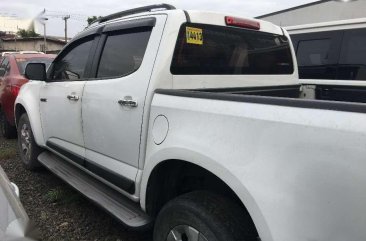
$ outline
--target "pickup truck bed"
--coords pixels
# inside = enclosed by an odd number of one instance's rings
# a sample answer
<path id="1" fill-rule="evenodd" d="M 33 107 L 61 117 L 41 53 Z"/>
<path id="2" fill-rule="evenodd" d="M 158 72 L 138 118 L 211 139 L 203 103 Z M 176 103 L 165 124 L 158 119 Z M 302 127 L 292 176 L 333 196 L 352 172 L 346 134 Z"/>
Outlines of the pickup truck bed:
<path id="1" fill-rule="evenodd" d="M 350 90 L 360 94 L 364 89 L 334 86 L 316 86 L 295 85 L 287 86 L 248 88 L 186 90 L 157 90 L 152 101 L 151 116 L 164 115 L 169 123 L 169 131 L 164 142 L 158 146 L 149 145 L 147 158 L 153 157 L 168 147 L 173 147 L 176 153 L 191 153 L 193 159 L 216 175 L 224 176 L 224 181 L 233 187 L 244 186 L 239 192 L 258 230 L 267 230 L 277 240 L 364 240 L 365 211 L 364 204 L 366 200 L 364 189 L 366 182 L 364 171 L 366 167 L 364 158 L 366 154 L 366 105 L 362 103 L 341 101 L 343 96 L 335 94 Z M 324 97 L 321 93 L 329 89 L 331 94 Z M 363 97 L 350 94 L 349 98 L 356 96 L 355 101 Z M 311 97 L 310 88 L 316 93 Z M 181 159 L 178 154 L 173 159 Z M 261 240 L 268 240 L 263 235 Z"/>
<path id="2" fill-rule="evenodd" d="M 356 86 L 328 85 L 287 85 L 283 86 L 248 87 L 239 88 L 217 89 L 176 90 L 156 90 L 156 93 L 199 98 L 238 101 L 243 102 L 264 104 L 290 106 L 294 107 L 322 109 L 366 113 L 366 109 L 366 96 L 366 87 Z"/>

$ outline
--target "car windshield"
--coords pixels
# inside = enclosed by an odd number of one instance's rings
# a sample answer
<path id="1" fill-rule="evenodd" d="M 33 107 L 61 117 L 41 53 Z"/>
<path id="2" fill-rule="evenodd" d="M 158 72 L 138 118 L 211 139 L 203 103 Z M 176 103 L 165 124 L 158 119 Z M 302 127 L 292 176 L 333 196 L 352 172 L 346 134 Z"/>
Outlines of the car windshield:
<path id="1" fill-rule="evenodd" d="M 16 60 L 19 70 L 20 74 L 23 75 L 25 74 L 25 69 L 28 63 L 42 63 L 46 64 L 46 68 L 47 70 L 53 60 L 52 58 L 36 57 L 34 58 L 16 58 Z"/>
<path id="2" fill-rule="evenodd" d="M 172 74 L 183 75 L 262 75 L 293 74 L 293 64 L 290 46 L 289 42 L 286 36 L 245 29 L 201 24 L 183 24 L 180 30 L 175 50 L 171 67 Z"/>

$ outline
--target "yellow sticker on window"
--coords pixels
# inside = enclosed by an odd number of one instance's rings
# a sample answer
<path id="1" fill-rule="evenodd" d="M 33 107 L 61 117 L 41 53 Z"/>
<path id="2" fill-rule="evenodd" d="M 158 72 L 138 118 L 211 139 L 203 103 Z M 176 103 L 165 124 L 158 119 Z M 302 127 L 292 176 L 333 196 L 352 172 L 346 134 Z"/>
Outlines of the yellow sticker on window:
<path id="1" fill-rule="evenodd" d="M 203 43 L 203 38 L 202 29 L 189 27 L 186 27 L 186 39 L 188 44 L 193 44 L 202 45 Z"/>

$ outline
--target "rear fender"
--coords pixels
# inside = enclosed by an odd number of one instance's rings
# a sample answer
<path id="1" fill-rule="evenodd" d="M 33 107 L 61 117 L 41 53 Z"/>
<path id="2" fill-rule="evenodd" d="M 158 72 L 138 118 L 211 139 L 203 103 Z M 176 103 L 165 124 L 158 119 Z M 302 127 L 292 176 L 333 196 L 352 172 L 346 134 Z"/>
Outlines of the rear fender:
<path id="1" fill-rule="evenodd" d="M 272 235 L 263 215 L 249 191 L 244 187 L 242 182 L 235 176 L 234 176 L 230 170 L 230 165 L 222 165 L 228 162 L 218 162 L 200 153 L 188 149 L 177 147 L 170 147 L 159 150 L 147 158 L 141 182 L 140 205 L 146 212 L 146 195 L 149 178 L 156 166 L 164 161 L 175 160 L 179 160 L 186 161 L 201 167 L 215 175 L 231 188 L 232 190 L 239 198 L 248 211 L 262 240 L 272 240 Z"/>

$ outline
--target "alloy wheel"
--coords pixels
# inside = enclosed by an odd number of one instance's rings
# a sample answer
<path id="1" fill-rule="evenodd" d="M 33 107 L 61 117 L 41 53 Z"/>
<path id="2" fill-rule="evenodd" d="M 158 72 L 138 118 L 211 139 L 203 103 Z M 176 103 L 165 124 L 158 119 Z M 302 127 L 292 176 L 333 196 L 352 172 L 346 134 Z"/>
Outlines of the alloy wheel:
<path id="1" fill-rule="evenodd" d="M 25 160 L 29 162 L 31 150 L 32 147 L 31 144 L 31 137 L 30 130 L 29 126 L 25 123 L 24 123 L 21 128 L 20 133 L 20 144 L 22 155 L 23 155 Z"/>
<path id="2" fill-rule="evenodd" d="M 166 240 L 169 241 L 208 241 L 206 237 L 196 229 L 188 225 L 179 225 L 175 227 L 169 232 L 169 233 Z"/>

